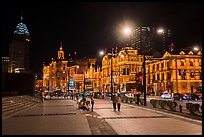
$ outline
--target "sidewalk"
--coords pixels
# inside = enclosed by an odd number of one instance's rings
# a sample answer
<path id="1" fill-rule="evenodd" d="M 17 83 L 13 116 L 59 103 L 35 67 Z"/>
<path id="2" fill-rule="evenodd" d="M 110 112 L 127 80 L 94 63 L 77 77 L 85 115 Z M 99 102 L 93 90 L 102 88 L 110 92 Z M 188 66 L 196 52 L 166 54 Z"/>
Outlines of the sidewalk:
<path id="1" fill-rule="evenodd" d="M 120 112 L 116 111 L 116 112 L 113 111 L 112 106 L 112 102 L 108 99 L 95 99 L 95 105 L 94 110 L 98 115 L 99 113 L 99 118 L 101 118 L 105 120 L 115 131 L 118 135 L 201 135 L 202 133 L 202 121 L 196 120 L 191 119 L 176 115 L 171 114 L 169 113 L 158 111 L 146 108 L 142 106 L 138 106 L 131 104 L 122 103 L 121 110 Z"/>
<path id="2" fill-rule="evenodd" d="M 2 119 L 2 135 L 90 135 L 92 134 L 87 120 L 86 115 L 82 110 L 78 109 L 77 110 L 77 105 L 75 101 L 69 100 L 45 100 L 42 104 L 42 102 L 36 105 L 23 110 L 13 114 L 12 116 L 5 119 Z"/>

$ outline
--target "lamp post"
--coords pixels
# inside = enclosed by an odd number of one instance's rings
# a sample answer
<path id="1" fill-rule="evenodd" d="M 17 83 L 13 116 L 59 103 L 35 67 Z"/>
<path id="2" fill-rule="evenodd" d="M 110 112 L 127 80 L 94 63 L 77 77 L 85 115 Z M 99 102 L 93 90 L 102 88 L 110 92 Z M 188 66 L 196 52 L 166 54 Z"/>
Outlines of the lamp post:
<path id="1" fill-rule="evenodd" d="M 69 89 L 70 77 L 70 68 L 68 68 L 68 92 L 69 94 Z"/>
<path id="2" fill-rule="evenodd" d="M 111 101 L 113 98 L 112 99 L 113 92 L 113 71 L 112 58 L 113 54 L 111 54 Z"/>
<path id="3" fill-rule="evenodd" d="M 111 72 L 111 77 L 110 75 L 111 79 L 111 84 L 110 82 L 111 86 L 110 84 L 111 87 L 110 89 L 111 91 L 111 101 L 113 99 L 112 96 L 114 91 L 113 84 L 113 56 L 117 55 L 113 53 L 113 51 L 112 49 L 112 53 L 108 53 L 108 56 L 112 58 L 111 59 L 110 62 L 111 60 L 110 64 Z"/>
<path id="4" fill-rule="evenodd" d="M 84 73 L 84 89 L 83 89 L 85 93 L 85 71 Z"/>
<path id="5" fill-rule="evenodd" d="M 144 50 L 143 57 L 143 83 L 144 97 L 144 106 L 146 106 L 146 69 L 145 65 L 146 63 L 145 52 Z"/>

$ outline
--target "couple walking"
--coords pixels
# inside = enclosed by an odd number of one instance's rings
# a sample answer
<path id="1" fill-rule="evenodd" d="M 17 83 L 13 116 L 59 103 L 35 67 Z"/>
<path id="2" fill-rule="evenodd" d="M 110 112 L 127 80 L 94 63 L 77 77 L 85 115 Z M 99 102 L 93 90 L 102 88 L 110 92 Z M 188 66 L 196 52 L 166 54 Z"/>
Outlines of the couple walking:
<path id="1" fill-rule="evenodd" d="M 117 94 L 113 94 L 113 99 L 112 97 L 114 111 L 116 111 L 116 104 L 119 112 L 120 110 L 120 109 L 122 101 L 120 94 L 119 93 Z"/>

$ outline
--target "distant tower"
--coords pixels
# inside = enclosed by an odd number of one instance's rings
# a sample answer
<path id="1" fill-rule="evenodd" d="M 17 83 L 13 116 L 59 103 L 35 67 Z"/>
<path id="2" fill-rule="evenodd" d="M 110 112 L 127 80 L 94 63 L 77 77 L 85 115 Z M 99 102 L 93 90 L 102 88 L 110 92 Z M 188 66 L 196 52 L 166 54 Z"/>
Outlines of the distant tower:
<path id="1" fill-rule="evenodd" d="M 167 50 L 170 54 L 172 52 L 174 47 L 171 41 L 172 41 L 171 36 L 171 30 L 169 29 L 164 29 L 164 32 L 161 34 L 158 33 L 158 28 L 149 26 L 145 26 L 147 27 L 139 27 L 133 30 L 132 40 L 131 41 L 132 47 L 139 51 L 140 54 L 143 50 L 145 50 L 148 52 L 146 53 L 151 55 L 156 52 L 161 52 L 159 53 L 164 54 Z"/>
<path id="2" fill-rule="evenodd" d="M 64 60 L 64 52 L 62 46 L 62 42 L 61 40 L 60 46 L 60 50 L 58 52 L 58 59 L 63 60 Z"/>
<path id="3" fill-rule="evenodd" d="M 21 18 L 20 22 L 16 27 L 15 31 L 14 32 L 14 38 L 10 44 L 9 47 L 9 59 L 10 59 L 8 71 L 10 73 L 17 73 L 28 72 L 30 71 L 29 62 L 30 58 L 29 47 L 30 39 L 28 30 L 25 24 L 23 22 L 22 24 L 23 18 L 22 12 L 21 14 Z"/>
<path id="4" fill-rule="evenodd" d="M 146 26 L 148 27 L 144 26 L 146 27 L 142 26 L 144 27 L 139 27 L 134 30 L 133 29 L 133 34 L 131 42 L 133 48 L 139 51 L 140 53 L 145 50 L 149 52 L 147 53 L 150 53 L 152 49 L 151 44 L 150 46 L 151 36 L 151 32 L 150 27 Z"/>

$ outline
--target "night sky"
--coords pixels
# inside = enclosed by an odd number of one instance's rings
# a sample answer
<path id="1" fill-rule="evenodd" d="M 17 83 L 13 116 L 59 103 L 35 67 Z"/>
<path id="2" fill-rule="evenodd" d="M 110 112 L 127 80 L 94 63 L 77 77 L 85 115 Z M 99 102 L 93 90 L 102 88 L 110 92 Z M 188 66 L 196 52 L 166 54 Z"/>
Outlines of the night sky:
<path id="1" fill-rule="evenodd" d="M 31 57 L 30 61 L 32 70 L 35 72 L 41 72 L 43 61 L 47 65 L 51 62 L 51 58 L 57 58 L 57 52 L 59 48 L 60 41 L 62 41 L 64 46 L 65 56 L 67 58 L 69 53 L 77 52 L 77 58 L 93 56 L 97 57 L 99 50 L 106 48 L 107 49 L 117 46 L 120 48 L 126 42 L 127 38 L 121 38 L 120 33 L 121 26 L 129 23 L 133 26 L 159 26 L 171 29 L 175 47 L 178 49 L 197 45 L 202 46 L 202 8 L 202 3 L 186 3 L 170 3 L 164 2 L 160 3 L 142 2 L 134 2 L 130 3 L 122 2 L 83 2 L 77 3 L 65 2 L 67 3 L 59 2 L 26 2 L 22 3 L 16 2 L 3 2 L 2 7 L 3 19 L 1 19 L 2 25 L 2 38 L 3 42 L 2 51 L 3 52 L 2 56 L 8 56 L 9 44 L 12 40 L 15 28 L 20 21 L 21 11 L 23 12 L 23 21 L 27 26 L 30 33 L 31 41 L 30 47 Z"/>

